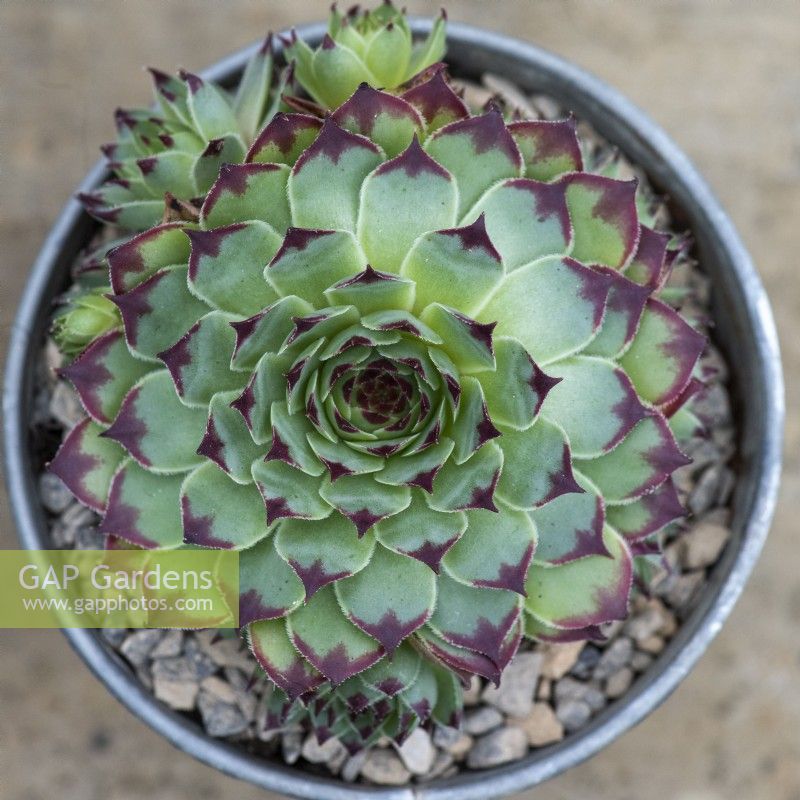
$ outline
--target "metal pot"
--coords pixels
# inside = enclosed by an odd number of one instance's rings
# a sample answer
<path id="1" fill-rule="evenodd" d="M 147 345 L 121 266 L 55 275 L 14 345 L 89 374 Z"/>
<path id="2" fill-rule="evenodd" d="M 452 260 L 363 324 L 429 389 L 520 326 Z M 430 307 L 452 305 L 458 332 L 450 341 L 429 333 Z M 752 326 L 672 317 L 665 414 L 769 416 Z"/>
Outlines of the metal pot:
<path id="1" fill-rule="evenodd" d="M 717 341 L 729 358 L 740 429 L 740 470 L 734 498 L 733 539 L 711 574 L 697 606 L 660 656 L 621 699 L 611 704 L 580 732 L 512 764 L 481 772 L 465 772 L 453 778 L 405 788 L 358 787 L 251 755 L 237 746 L 208 737 L 195 722 L 163 706 L 138 681 L 129 667 L 91 630 L 64 630 L 69 642 L 108 689 L 137 716 L 184 751 L 226 773 L 279 793 L 315 800 L 352 800 L 365 797 L 391 800 L 468 800 L 503 796 L 536 785 L 587 759 L 640 721 L 675 689 L 717 634 L 743 588 L 766 538 L 778 490 L 784 410 L 782 377 L 776 332 L 767 297 L 750 259 L 729 219 L 687 158 L 654 123 L 616 91 L 572 65 L 529 44 L 480 29 L 454 24 L 449 26 L 448 59 L 455 74 L 473 79 L 488 71 L 507 77 L 526 91 L 548 93 L 585 120 L 647 172 L 656 188 L 672 198 L 673 210 L 694 233 L 703 266 L 713 280 Z M 70 200 L 52 229 L 32 270 L 13 329 L 3 392 L 4 456 L 9 490 L 21 542 L 25 548 L 48 548 L 47 525 L 36 492 L 36 477 L 28 444 L 33 377 L 53 298 L 65 285 L 71 263 L 94 226 L 75 200 Z M 203 73 L 205 77 L 229 84 L 235 81 L 253 48 L 234 54 Z M 98 163 L 79 189 L 89 192 L 102 181 L 106 168 Z M 317 43 L 325 30 L 320 24 L 301 28 L 299 36 Z M 412 24 L 416 33 L 427 32 L 431 22 L 419 19 Z"/>

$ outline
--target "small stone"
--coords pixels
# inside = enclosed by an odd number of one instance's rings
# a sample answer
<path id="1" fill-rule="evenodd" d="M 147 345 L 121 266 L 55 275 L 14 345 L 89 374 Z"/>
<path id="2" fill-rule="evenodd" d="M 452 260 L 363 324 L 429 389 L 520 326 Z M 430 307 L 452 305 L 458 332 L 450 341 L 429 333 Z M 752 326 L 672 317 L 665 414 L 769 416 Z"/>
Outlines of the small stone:
<path id="1" fill-rule="evenodd" d="M 566 731 L 570 733 L 577 731 L 587 723 L 591 717 L 592 713 L 592 708 L 582 700 L 572 699 L 557 704 L 556 713 L 558 719 L 563 725 Z"/>
<path id="2" fill-rule="evenodd" d="M 507 715 L 525 716 L 533 706 L 535 688 L 537 683 L 543 659 L 542 654 L 537 652 L 523 652 L 517 654 L 503 672 L 499 686 L 490 685 L 483 692 L 482 699 L 494 706 Z"/>
<path id="3" fill-rule="evenodd" d="M 603 708 L 607 702 L 604 694 L 595 684 L 582 682 L 570 677 L 565 677 L 555 684 L 554 694 L 555 700 L 557 705 L 563 702 L 574 700 L 579 700 L 585 703 L 592 709 L 597 711 Z"/>
<path id="4" fill-rule="evenodd" d="M 470 734 L 476 736 L 489 732 L 503 723 L 503 716 L 499 710 L 491 706 L 482 706 L 466 712 L 464 716 L 463 729 Z"/>
<path id="5" fill-rule="evenodd" d="M 156 629 L 145 629 L 136 631 L 128 636 L 120 647 L 120 651 L 131 664 L 135 667 L 139 667 L 143 665 L 155 647 L 163 636 L 163 631 Z"/>
<path id="6" fill-rule="evenodd" d="M 119 649 L 129 633 L 128 629 L 122 628 L 103 628 L 101 631 L 101 636 L 109 645 L 115 649 Z"/>
<path id="7" fill-rule="evenodd" d="M 49 414 L 66 429 L 69 430 L 85 417 L 81 403 L 75 391 L 64 381 L 59 381 L 55 387 L 49 403 Z"/>
<path id="8" fill-rule="evenodd" d="M 423 782 L 434 779 L 441 776 L 456 763 L 454 758 L 450 753 L 438 751 L 430 770 L 424 776 L 420 776 L 419 780 Z"/>
<path id="9" fill-rule="evenodd" d="M 191 664 L 199 680 L 201 680 L 217 671 L 217 666 L 210 657 L 203 652 L 196 638 L 188 638 L 185 642 L 184 648 L 185 656 Z"/>
<path id="10" fill-rule="evenodd" d="M 433 741 L 436 746 L 446 751 L 450 754 L 457 760 L 463 759 L 472 747 L 474 740 L 472 736 L 457 729 L 444 726 L 437 726 L 434 731 L 433 737 Z"/>
<path id="11" fill-rule="evenodd" d="M 631 659 L 630 665 L 633 670 L 638 673 L 645 672 L 653 662 L 653 656 L 644 652 L 638 651 L 634 653 Z"/>
<path id="12" fill-rule="evenodd" d="M 463 702 L 465 706 L 477 706 L 480 702 L 480 697 L 483 687 L 480 679 L 476 676 L 472 676 L 469 687 L 463 690 Z"/>
<path id="13" fill-rule="evenodd" d="M 157 659 L 153 663 L 153 674 L 166 680 L 179 681 L 194 681 L 199 682 L 213 674 L 217 670 L 205 663 L 188 655 L 188 647 L 190 640 L 187 644 L 187 653 L 182 656 Z"/>
<path id="14" fill-rule="evenodd" d="M 182 650 L 184 634 L 182 630 L 168 630 L 161 640 L 151 652 L 150 657 L 155 659 L 180 655 Z"/>
<path id="15" fill-rule="evenodd" d="M 220 687 L 215 685 L 214 692 L 202 687 L 197 699 L 197 706 L 200 712 L 206 732 L 213 737 L 225 737 L 239 734 L 246 730 L 248 726 L 247 721 L 237 706 L 221 699 L 219 692 L 222 691 Z"/>
<path id="16" fill-rule="evenodd" d="M 723 466 L 716 462 L 703 471 L 689 495 L 688 506 L 692 513 L 698 517 L 714 505 L 721 484 Z"/>
<path id="17" fill-rule="evenodd" d="M 235 694 L 236 701 L 245 716 L 248 720 L 253 720 L 256 715 L 258 700 L 258 695 L 256 691 L 255 684 L 251 686 L 250 679 L 240 670 L 230 667 L 225 667 L 224 672 L 225 678 L 231 686 Z"/>
<path id="18" fill-rule="evenodd" d="M 540 682 L 536 692 L 536 699 L 542 701 L 546 701 L 550 699 L 552 688 L 552 680 L 543 677 Z"/>
<path id="19" fill-rule="evenodd" d="M 548 703 L 535 703 L 527 717 L 511 720 L 509 724 L 518 727 L 525 732 L 530 747 L 540 747 L 561 740 L 564 736 L 564 727 Z"/>
<path id="20" fill-rule="evenodd" d="M 220 701 L 231 705 L 236 702 L 236 695 L 230 684 L 226 681 L 216 676 L 210 676 L 202 680 L 200 686 L 203 691 L 213 696 Z"/>
<path id="21" fill-rule="evenodd" d="M 424 730 L 418 727 L 414 730 L 397 750 L 406 768 L 414 775 L 426 775 L 432 767 L 436 756 L 436 751 L 431 740 L 431 736 Z"/>
<path id="22" fill-rule="evenodd" d="M 199 639 L 199 646 L 211 659 L 214 663 L 221 667 L 235 667 L 248 671 L 252 671 L 256 663 L 244 644 L 243 640 L 239 636 L 219 638 L 215 631 L 214 637 Z"/>
<path id="23" fill-rule="evenodd" d="M 79 503 L 75 502 L 67 508 L 65 512 L 56 520 L 51 531 L 51 536 L 56 547 L 63 549 L 73 546 L 78 532 L 82 527 L 95 524 L 98 518 L 95 512 Z"/>
<path id="24" fill-rule="evenodd" d="M 152 691 L 153 687 L 153 679 L 151 671 L 148 669 L 147 664 L 143 664 L 143 665 L 134 669 L 137 680 L 149 691 Z"/>
<path id="25" fill-rule="evenodd" d="M 716 496 L 716 503 L 724 507 L 729 501 L 736 484 L 736 475 L 729 467 L 723 468 Z"/>
<path id="26" fill-rule="evenodd" d="M 190 680 L 184 681 L 168 680 L 158 675 L 153 677 L 153 688 L 155 697 L 174 709 L 188 711 L 193 709 L 199 692 L 199 683 Z"/>
<path id="27" fill-rule="evenodd" d="M 319 744 L 314 734 L 309 734 L 302 745 L 301 754 L 309 763 L 320 764 L 327 764 L 332 772 L 338 772 L 348 757 L 346 749 L 336 737 L 329 738 L 323 744 Z"/>
<path id="28" fill-rule="evenodd" d="M 364 763 L 368 754 L 368 750 L 361 750 L 347 759 L 341 769 L 340 777 L 347 782 L 354 782 L 359 776 Z"/>
<path id="29" fill-rule="evenodd" d="M 656 655 L 664 649 L 665 643 L 661 637 L 657 636 L 653 636 L 639 643 L 639 648 L 644 652 L 652 655 Z"/>
<path id="30" fill-rule="evenodd" d="M 106 538 L 104 534 L 100 533 L 95 526 L 84 526 L 79 528 L 76 532 L 74 547 L 79 550 L 102 550 L 105 548 Z"/>
<path id="31" fill-rule="evenodd" d="M 526 755 L 528 747 L 528 741 L 526 733 L 518 727 L 504 727 L 493 731 L 477 739 L 467 758 L 467 766 L 472 769 L 481 769 L 500 765 L 520 759 Z"/>
<path id="32" fill-rule="evenodd" d="M 674 581 L 667 581 L 668 589 L 665 595 L 665 600 L 674 608 L 680 611 L 686 611 L 696 595 L 699 588 L 705 581 L 705 575 L 704 571 L 696 571 L 683 574 L 675 577 Z"/>
<path id="33" fill-rule="evenodd" d="M 290 729 L 282 733 L 281 742 L 283 759 L 287 765 L 291 765 L 297 762 L 301 754 L 304 741 L 302 731 L 295 729 Z"/>
<path id="34" fill-rule="evenodd" d="M 72 494 L 58 476 L 50 472 L 44 472 L 39 477 L 39 494 L 42 504 L 46 510 L 54 514 L 59 514 L 67 509 L 73 502 L 73 498 Z"/>
<path id="35" fill-rule="evenodd" d="M 625 694 L 630 687 L 633 681 L 634 673 L 631 668 L 626 666 L 622 668 L 608 678 L 605 684 L 605 693 L 608 698 L 615 699 L 620 697 Z"/>
<path id="36" fill-rule="evenodd" d="M 589 678 L 602 655 L 602 651 L 593 644 L 587 644 L 582 650 L 574 667 L 572 668 L 571 673 L 574 677 L 583 680 Z"/>
<path id="37" fill-rule="evenodd" d="M 573 668 L 586 644 L 585 642 L 573 642 L 575 643 L 553 644 L 546 645 L 543 651 L 543 659 L 541 669 L 541 675 L 545 678 L 557 680 L 563 677 Z"/>
<path id="38" fill-rule="evenodd" d="M 603 680 L 607 678 L 629 662 L 634 650 L 633 641 L 627 637 L 619 637 L 604 651 L 602 656 L 594 670 L 593 677 L 598 680 Z"/>
<path id="39" fill-rule="evenodd" d="M 368 754 L 361 768 L 361 776 L 375 784 L 397 786 L 406 784 L 412 775 L 392 749 L 373 749 Z"/>
<path id="40" fill-rule="evenodd" d="M 731 533 L 727 527 L 711 522 L 700 522 L 684 536 L 680 539 L 680 552 L 681 562 L 685 569 L 693 570 L 711 566 L 716 562 L 730 537 Z"/>
<path id="41" fill-rule="evenodd" d="M 623 633 L 638 643 L 653 635 L 658 631 L 662 624 L 662 616 L 658 608 L 652 607 L 648 607 L 643 611 L 638 613 L 626 622 L 623 629 Z"/>
<path id="42" fill-rule="evenodd" d="M 535 119 L 538 115 L 537 111 L 527 98 L 514 83 L 500 76 L 489 73 L 485 73 L 482 77 L 484 85 L 496 95 L 497 95 L 512 109 L 518 109 L 521 113 L 523 118 L 528 119 Z"/>

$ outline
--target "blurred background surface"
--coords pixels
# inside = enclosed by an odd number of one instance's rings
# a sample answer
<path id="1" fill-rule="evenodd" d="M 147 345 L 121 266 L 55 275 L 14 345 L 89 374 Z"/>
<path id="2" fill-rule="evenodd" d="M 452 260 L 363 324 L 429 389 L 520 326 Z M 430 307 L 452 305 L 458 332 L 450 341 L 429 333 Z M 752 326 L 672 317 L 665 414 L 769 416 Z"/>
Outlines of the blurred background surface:
<path id="1" fill-rule="evenodd" d="M 572 60 L 617 87 L 648 112 L 691 157 L 719 195 L 751 251 L 769 291 L 780 329 L 788 389 L 785 473 L 778 515 L 760 563 L 730 621 L 690 677 L 661 709 L 591 761 L 541 787 L 517 796 L 542 800 L 800 800 L 800 413 L 800 3 L 793 0 L 508 0 L 448 0 L 449 17 L 522 37 Z M 149 103 L 149 82 L 141 66 L 200 69 L 266 32 L 326 17 L 329 0 L 290 3 L 273 0 L 2 0 L 0 7 L 0 253 L 0 350 L 5 350 L 18 298 L 42 239 L 67 197 L 98 156 L 97 145 L 114 137 L 111 113 L 116 106 Z M 178 752 L 121 707 L 87 671 L 58 631 L 1 631 L 0 640 L 0 796 L 6 800 L 177 800 L 228 797 L 251 800 L 275 797 L 225 777 Z M 15 536 L 5 495 L 0 487 L 0 548 L 14 548 Z M 408 0 L 411 13 L 435 14 L 439 4 Z"/>

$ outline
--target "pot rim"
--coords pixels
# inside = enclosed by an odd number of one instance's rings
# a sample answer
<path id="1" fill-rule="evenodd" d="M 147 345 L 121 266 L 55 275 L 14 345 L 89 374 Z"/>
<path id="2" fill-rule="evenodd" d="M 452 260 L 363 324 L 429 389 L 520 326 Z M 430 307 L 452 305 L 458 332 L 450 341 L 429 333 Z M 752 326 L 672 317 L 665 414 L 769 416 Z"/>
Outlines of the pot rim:
<path id="1" fill-rule="evenodd" d="M 476 74 L 503 63 L 515 78 L 524 72 L 530 85 L 568 101 L 575 111 L 644 167 L 657 184 L 668 185 L 677 205 L 692 218 L 692 227 L 707 237 L 707 246 L 729 274 L 719 287 L 738 313 L 739 335 L 749 349 L 748 399 L 742 445 L 742 465 L 734 537 L 709 579 L 699 602 L 657 660 L 621 699 L 611 704 L 580 731 L 515 763 L 479 772 L 463 772 L 453 778 L 395 789 L 354 785 L 254 756 L 240 747 L 208 737 L 195 722 L 164 706 L 140 684 L 122 658 L 105 647 L 96 631 L 70 628 L 62 632 L 90 669 L 129 710 L 180 749 L 220 771 L 272 791 L 310 800 L 480 800 L 507 795 L 541 783 L 590 757 L 639 722 L 669 696 L 708 647 L 732 609 L 762 549 L 774 511 L 780 477 L 784 410 L 783 383 L 777 334 L 768 299 L 751 260 L 730 220 L 688 159 L 656 124 L 622 95 L 583 70 L 531 44 L 465 24 L 448 23 L 449 60 L 459 60 Z M 38 498 L 28 444 L 29 401 L 39 344 L 53 295 L 65 270 L 92 225 L 78 201 L 71 197 L 52 228 L 34 264 L 11 331 L 3 394 L 4 464 L 13 513 L 24 548 L 47 548 L 47 526 Z M 230 55 L 201 74 L 207 79 L 230 82 L 256 48 L 257 44 Z M 99 161 L 80 186 L 80 192 L 94 189 L 106 175 L 106 166 Z M 322 23 L 298 28 L 298 36 L 318 42 L 326 29 Z M 431 20 L 411 18 L 415 34 L 427 33 Z"/>

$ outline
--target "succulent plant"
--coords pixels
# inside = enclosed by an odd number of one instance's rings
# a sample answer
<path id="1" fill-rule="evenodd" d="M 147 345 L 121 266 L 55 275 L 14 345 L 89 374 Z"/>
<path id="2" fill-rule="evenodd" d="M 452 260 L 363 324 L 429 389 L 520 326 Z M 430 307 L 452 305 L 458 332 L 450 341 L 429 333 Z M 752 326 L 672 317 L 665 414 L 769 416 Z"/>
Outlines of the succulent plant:
<path id="1" fill-rule="evenodd" d="M 168 222 L 138 235 L 109 253 L 112 297 L 125 327 L 102 335 L 65 369 L 89 416 L 68 434 L 51 466 L 80 500 L 101 513 L 104 533 L 137 546 L 234 548 L 241 551 L 240 621 L 256 657 L 274 684 L 270 722 L 303 715 L 322 737 L 336 735 L 354 750 L 385 734 L 401 739 L 417 724 L 458 720 L 461 680 L 476 674 L 497 681 L 524 636 L 555 642 L 595 637 L 601 624 L 626 617 L 636 558 L 653 554 L 659 530 L 683 513 L 670 474 L 686 462 L 668 422 L 692 390 L 694 369 L 705 339 L 657 296 L 669 273 L 668 238 L 639 222 L 635 183 L 584 172 L 574 121 L 505 121 L 495 108 L 473 117 L 439 70 L 398 97 L 363 84 L 327 118 L 278 112 L 260 133 L 241 164 L 225 165 L 203 203 L 198 223 Z"/>
<path id="2" fill-rule="evenodd" d="M 52 334 L 60 350 L 68 357 L 72 357 L 82 352 L 96 339 L 102 335 L 115 329 L 120 329 L 122 325 L 118 307 L 105 296 L 110 290 L 110 286 L 76 291 L 64 298 L 64 304 L 54 316 L 52 328 Z"/>
<path id="3" fill-rule="evenodd" d="M 421 72 L 442 59 L 445 52 L 446 28 L 446 15 L 443 10 L 424 40 L 415 44 L 404 10 L 398 10 L 389 0 L 372 10 L 362 10 L 356 4 L 345 14 L 340 13 L 334 3 L 329 19 L 328 31 L 315 51 L 293 32 L 286 42 L 285 58 L 295 61 L 297 79 L 310 96 L 325 109 L 336 108 L 349 98 L 362 82 L 387 91 L 394 91 Z"/>
<path id="4" fill-rule="evenodd" d="M 185 204 L 201 201 L 214 182 L 223 163 L 241 161 L 257 133 L 280 107 L 282 94 L 291 76 L 291 70 L 285 69 L 273 88 L 273 38 L 270 34 L 248 63 L 235 95 L 194 74 L 182 70 L 176 78 L 156 69 L 150 69 L 154 84 L 155 108 L 118 109 L 115 114 L 117 141 L 102 147 L 113 176 L 95 191 L 79 195 L 87 211 L 98 219 L 132 231 L 147 229 L 160 222 L 164 214 L 166 193 Z"/>

